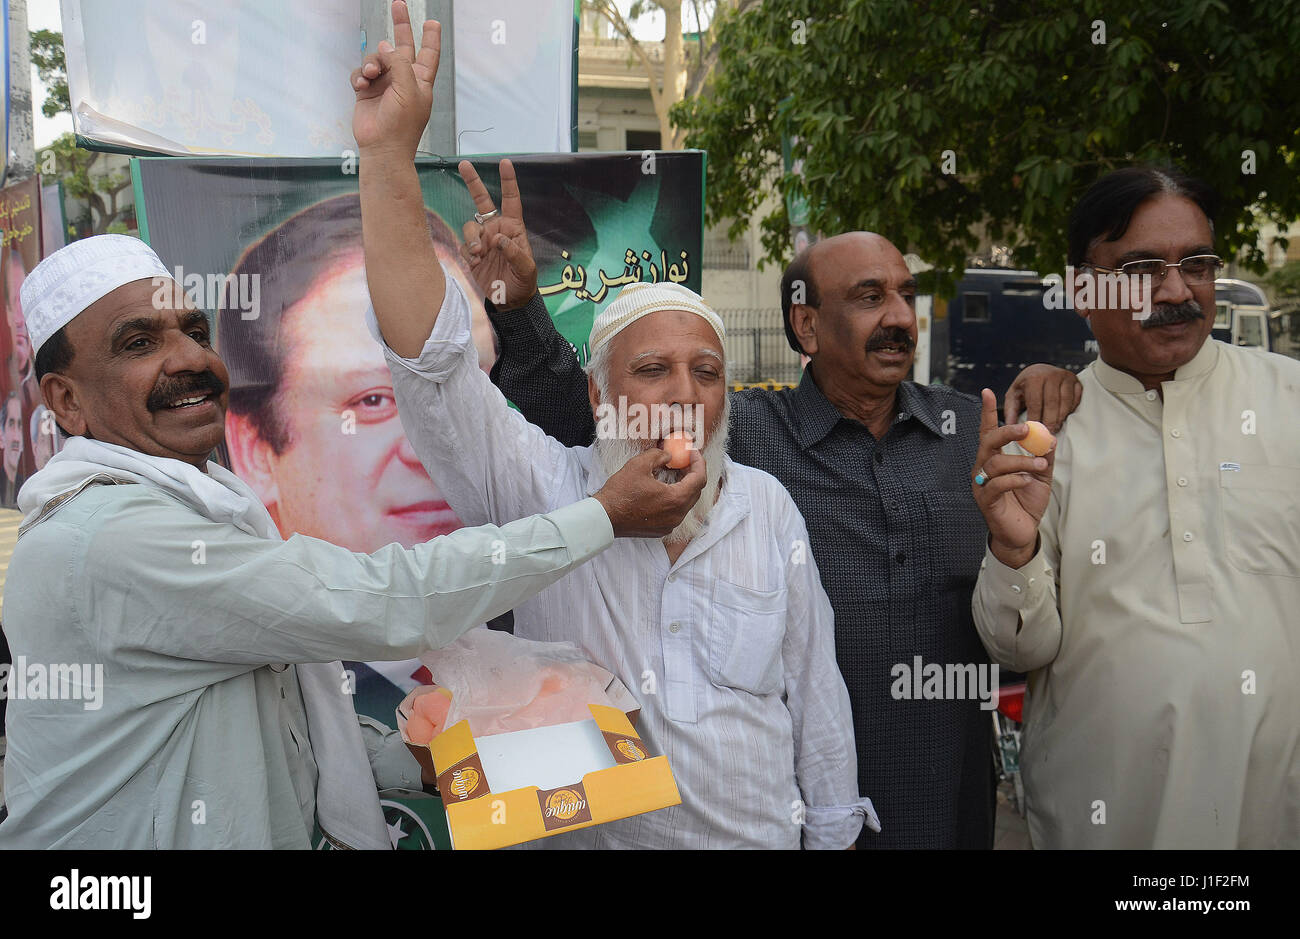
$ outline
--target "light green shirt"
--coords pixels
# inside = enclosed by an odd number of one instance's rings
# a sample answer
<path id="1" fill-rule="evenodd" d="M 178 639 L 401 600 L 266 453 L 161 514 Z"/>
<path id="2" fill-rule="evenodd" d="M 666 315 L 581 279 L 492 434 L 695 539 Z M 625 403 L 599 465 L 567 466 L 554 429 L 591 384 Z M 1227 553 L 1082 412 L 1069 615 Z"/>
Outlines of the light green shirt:
<path id="1" fill-rule="evenodd" d="M 79 699 L 14 697 L 18 675 L 10 675 L 4 793 L 11 816 L 0 825 L 0 848 L 307 848 L 315 817 L 316 765 L 295 663 L 405 659 L 453 640 L 466 630 L 513 607 L 613 544 L 613 532 L 603 507 L 594 498 L 507 525 L 463 529 L 406 551 L 395 544 L 365 556 L 304 535 L 280 541 L 259 538 L 202 516 L 160 489 L 144 485 L 92 485 L 19 538 L 8 572 L 4 626 L 17 665 L 21 656 L 27 672 L 59 665 L 102 665 L 102 705 L 95 709 L 85 686 Z M 367 732 L 372 767 L 398 767 L 375 775 L 378 786 L 419 784 L 415 761 L 392 759 L 394 739 Z M 373 788 L 357 799 L 377 799 Z"/>
<path id="2" fill-rule="evenodd" d="M 1029 672 L 1022 759 L 1031 840 L 1036 848 L 1299 848 L 1300 840 L 1300 361 L 1210 341 L 1162 387 L 1163 397 L 1099 360 L 1081 373 L 1084 397 L 1060 436 L 1049 505 L 1039 528 L 1040 552 L 1020 570 L 1009 569 L 988 554 L 973 597 L 973 616 L 990 656 L 1008 668 Z"/>

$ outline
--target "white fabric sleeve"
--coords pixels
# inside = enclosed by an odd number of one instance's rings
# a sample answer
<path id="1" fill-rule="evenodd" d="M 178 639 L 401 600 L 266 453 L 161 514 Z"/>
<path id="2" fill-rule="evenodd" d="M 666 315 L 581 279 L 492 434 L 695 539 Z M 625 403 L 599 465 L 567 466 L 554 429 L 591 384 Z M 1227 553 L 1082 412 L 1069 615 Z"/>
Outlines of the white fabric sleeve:
<path id="1" fill-rule="evenodd" d="M 113 513 L 91 529 L 69 579 L 77 618 L 113 659 L 151 665 L 155 656 L 194 663 L 229 663 L 238 672 L 266 664 L 405 659 L 455 640 L 461 633 L 525 601 L 613 543 L 613 531 L 605 510 L 596 499 L 586 499 L 544 516 L 533 516 L 499 527 L 466 528 L 407 549 L 392 544 L 370 555 L 355 553 L 318 539 L 296 535 L 284 542 L 259 538 L 177 507 L 171 499 L 143 489 L 139 495 L 112 502 Z M 203 544 L 201 563 L 196 562 L 195 542 Z"/>
<path id="2" fill-rule="evenodd" d="M 466 524 L 503 523 L 528 515 L 551 510 L 564 501 L 563 493 L 581 492 L 580 465 L 565 446 L 547 435 L 512 408 L 480 367 L 472 339 L 470 306 L 458 281 L 448 273 L 445 298 L 430 336 L 416 358 L 399 357 L 383 340 L 373 308 L 367 308 L 366 320 L 371 333 L 381 344 L 390 369 L 400 418 L 415 452 L 452 509 Z"/>
<path id="3" fill-rule="evenodd" d="M 972 614 L 981 640 L 991 658 L 1001 666 L 1019 672 L 1027 672 L 1044 667 L 1054 661 L 1061 646 L 1062 628 L 1058 602 L 1060 555 L 1056 527 L 1060 511 L 1057 495 L 1054 490 L 1039 527 L 1039 546 L 1035 555 L 1020 569 L 1012 569 L 1001 563 L 987 547 L 972 597 Z"/>

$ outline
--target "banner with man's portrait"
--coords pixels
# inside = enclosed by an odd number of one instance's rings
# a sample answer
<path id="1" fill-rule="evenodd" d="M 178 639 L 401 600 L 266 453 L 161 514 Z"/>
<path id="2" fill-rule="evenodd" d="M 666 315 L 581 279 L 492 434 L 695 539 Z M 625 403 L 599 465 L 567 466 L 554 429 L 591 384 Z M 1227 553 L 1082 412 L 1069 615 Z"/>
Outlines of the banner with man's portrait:
<path id="1" fill-rule="evenodd" d="M 6 313 L 0 329 L 0 506 L 13 509 L 21 484 L 46 462 L 57 448 L 57 434 L 53 420 L 43 407 L 35 375 L 34 356 L 21 306 L 20 289 L 25 276 L 41 259 L 41 193 L 39 176 L 30 178 L 0 189 L 0 293 Z"/>
<path id="2" fill-rule="evenodd" d="M 384 357 L 363 323 L 368 297 L 364 271 L 356 165 L 337 160 L 144 158 L 132 162 L 139 230 L 195 302 L 215 317 L 217 346 L 232 376 L 225 451 L 230 467 L 260 494 L 285 538 L 298 531 L 364 553 L 394 542 L 409 546 L 461 527 L 404 438 Z M 689 151 L 666 153 L 567 154 L 520 157 L 514 160 L 542 295 L 559 328 L 585 362 L 587 340 L 594 317 L 626 282 L 670 280 L 700 290 L 704 153 Z M 417 160 L 430 223 L 442 258 L 476 304 L 474 333 L 483 369 L 495 360 L 494 336 L 473 280 L 460 258 L 460 231 L 475 209 L 453 160 Z M 370 664 L 357 668 L 356 710 L 391 725 L 396 703 L 423 678 L 417 661 Z M 494 197 L 499 197 L 497 160 L 472 160 Z"/>

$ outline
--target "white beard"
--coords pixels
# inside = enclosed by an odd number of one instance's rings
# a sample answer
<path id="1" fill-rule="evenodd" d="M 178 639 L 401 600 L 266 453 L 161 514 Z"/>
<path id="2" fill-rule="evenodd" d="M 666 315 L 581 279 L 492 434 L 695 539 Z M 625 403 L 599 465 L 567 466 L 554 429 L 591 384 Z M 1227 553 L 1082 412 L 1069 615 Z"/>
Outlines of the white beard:
<path id="1" fill-rule="evenodd" d="M 679 544 L 688 542 L 702 531 L 714 506 L 721 485 L 729 432 L 729 406 L 718 422 L 701 454 L 706 463 L 706 482 L 699 498 L 682 522 L 663 540 L 667 543 Z M 616 438 L 597 438 L 595 445 L 595 452 L 608 478 L 613 476 L 629 461 L 654 445 L 651 441 Z M 656 472 L 657 479 L 666 483 L 676 483 L 687 471 L 665 467 Z"/>

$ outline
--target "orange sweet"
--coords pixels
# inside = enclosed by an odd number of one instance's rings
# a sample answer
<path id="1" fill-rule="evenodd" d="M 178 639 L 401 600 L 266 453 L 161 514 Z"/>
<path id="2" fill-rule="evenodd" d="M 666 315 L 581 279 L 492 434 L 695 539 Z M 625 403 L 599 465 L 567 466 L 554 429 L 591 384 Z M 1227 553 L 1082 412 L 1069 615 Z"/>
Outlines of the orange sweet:
<path id="1" fill-rule="evenodd" d="M 428 745 L 434 735 L 434 726 L 429 720 L 417 713 L 413 713 L 408 719 L 406 725 L 406 735 L 410 742 L 417 745 Z"/>
<path id="2" fill-rule="evenodd" d="M 1020 445 L 1027 451 L 1035 456 L 1041 457 L 1046 455 L 1054 448 L 1056 440 L 1044 424 L 1036 421 L 1026 421 L 1028 432 L 1025 438 L 1020 441 Z"/>
<path id="3" fill-rule="evenodd" d="M 444 724 L 449 711 L 451 702 L 445 695 L 437 693 L 426 693 L 415 698 L 412 706 L 414 713 L 428 721 L 436 730 L 441 729 Z"/>
<path id="4" fill-rule="evenodd" d="M 690 460 L 691 438 L 686 432 L 678 431 L 668 434 L 664 439 L 662 447 L 670 457 L 668 467 L 674 469 L 683 469 L 689 466 Z"/>

